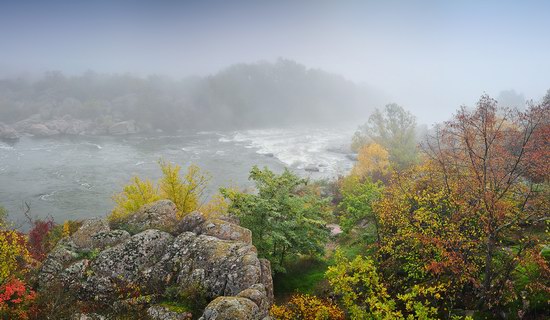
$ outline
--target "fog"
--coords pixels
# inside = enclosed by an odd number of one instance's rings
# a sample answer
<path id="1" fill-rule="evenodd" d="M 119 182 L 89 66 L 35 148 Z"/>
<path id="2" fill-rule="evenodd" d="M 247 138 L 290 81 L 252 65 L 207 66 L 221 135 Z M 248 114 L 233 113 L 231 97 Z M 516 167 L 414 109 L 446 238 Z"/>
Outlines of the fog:
<path id="1" fill-rule="evenodd" d="M 0 117 L 6 123 L 17 123 L 15 127 L 25 127 L 27 122 L 39 120 L 43 123 L 51 119 L 63 119 L 63 127 L 78 120 L 86 122 L 84 134 L 107 134 L 110 127 L 119 122 L 133 121 L 138 132 L 173 132 L 182 131 L 242 129 L 308 124 L 332 125 L 350 121 L 354 117 L 366 118 L 368 111 L 383 103 L 384 99 L 380 93 L 370 87 L 355 84 L 337 75 L 314 69 L 309 69 L 291 60 L 279 59 L 274 63 L 266 62 L 233 65 L 211 76 L 203 77 L 189 77 L 177 80 L 161 76 L 140 77 L 129 74 L 99 74 L 91 71 L 75 76 L 68 76 L 60 72 L 48 72 L 38 79 L 10 79 L 0 80 Z M 68 129 L 55 127 L 63 132 Z M 51 127 L 51 121 L 45 124 Z"/>
<path id="2" fill-rule="evenodd" d="M 151 75 L 167 76 L 176 81 L 194 76 L 204 79 L 215 78 L 233 65 L 243 63 L 257 65 L 263 60 L 276 65 L 279 58 L 288 59 L 309 70 L 322 70 L 342 78 L 334 81 L 336 87 L 330 94 L 339 94 L 342 101 L 324 102 L 348 105 L 354 98 L 363 108 L 353 105 L 343 109 L 364 110 L 391 102 L 399 103 L 416 115 L 421 123 L 431 124 L 446 119 L 461 104 L 471 105 L 485 92 L 497 98 L 502 91 L 513 90 L 527 99 L 540 99 L 549 87 L 550 60 L 546 57 L 550 49 L 550 3 L 543 1 L 462 1 L 458 2 L 440 1 L 278 1 L 274 2 L 242 1 L 168 1 L 161 2 L 129 1 L 51 1 L 1 3 L 0 18 L 0 77 L 42 79 L 45 71 L 59 71 L 68 77 L 82 76 L 88 70 L 101 74 L 131 74 L 146 80 Z M 283 106 L 272 102 L 272 107 L 287 111 Z M 291 86 L 293 80 L 279 79 Z M 13 104 L 1 108 L 17 108 Z"/>

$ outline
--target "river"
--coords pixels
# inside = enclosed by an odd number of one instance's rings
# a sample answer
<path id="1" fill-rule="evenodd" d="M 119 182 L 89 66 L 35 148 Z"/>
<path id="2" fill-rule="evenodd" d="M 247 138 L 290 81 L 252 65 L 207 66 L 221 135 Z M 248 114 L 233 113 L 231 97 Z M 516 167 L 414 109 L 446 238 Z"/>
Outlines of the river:
<path id="1" fill-rule="evenodd" d="M 50 138 L 23 137 L 15 144 L 0 143 L 0 204 L 9 211 L 11 220 L 18 224 L 23 223 L 22 206 L 25 201 L 30 204 L 32 214 L 37 217 L 52 217 L 58 222 L 68 219 L 82 219 L 106 214 L 113 208 L 112 195 L 117 192 L 135 175 L 155 181 L 161 176 L 157 161 L 162 158 L 185 167 L 191 164 L 198 165 L 212 176 L 206 196 L 213 194 L 222 186 L 251 187 L 252 183 L 248 179 L 248 173 L 253 165 L 266 166 L 279 173 L 285 166 L 302 176 L 314 179 L 331 178 L 349 171 L 353 163 L 348 157 L 345 150 L 349 144 L 353 132 L 352 128 L 286 128 L 221 132 L 200 132 L 189 134 L 167 135 L 142 135 L 118 137 L 89 136 L 66 136 Z M 305 171 L 308 166 L 318 167 L 319 172 Z"/>

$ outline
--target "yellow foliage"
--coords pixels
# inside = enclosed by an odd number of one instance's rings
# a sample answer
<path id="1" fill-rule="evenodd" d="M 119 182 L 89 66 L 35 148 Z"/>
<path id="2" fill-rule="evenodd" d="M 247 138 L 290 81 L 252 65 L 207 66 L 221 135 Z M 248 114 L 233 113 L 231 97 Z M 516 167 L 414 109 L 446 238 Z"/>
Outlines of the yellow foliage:
<path id="1" fill-rule="evenodd" d="M 360 147 L 358 154 L 358 160 L 353 169 L 351 174 L 363 178 L 369 176 L 373 177 L 376 180 L 381 179 L 390 173 L 390 163 L 388 151 L 380 145 L 376 143 L 370 143 Z"/>
<path id="2" fill-rule="evenodd" d="M 291 297 L 291 298 L 285 305 L 273 305 L 270 311 L 270 315 L 277 320 L 292 320 L 296 319 L 309 320 L 341 320 L 345 319 L 345 314 L 336 304 L 329 300 L 316 297 L 305 294 L 299 294 Z"/>
<path id="3" fill-rule="evenodd" d="M 446 289 L 444 285 L 421 286 L 415 285 L 404 293 L 392 296 L 387 288 L 387 282 L 379 273 L 373 259 L 369 257 L 357 256 L 351 261 L 344 257 L 341 252 L 337 251 L 335 257 L 336 263 L 328 268 L 326 275 L 328 281 L 332 288 L 334 293 L 340 295 L 344 306 L 352 319 L 377 319 L 392 320 L 403 319 L 412 320 L 417 319 L 427 320 L 438 319 L 438 309 L 431 305 L 430 301 L 440 299 L 442 294 Z M 400 310 L 400 305 L 405 305 Z"/>
<path id="4" fill-rule="evenodd" d="M 163 161 L 159 161 L 163 176 L 159 182 L 160 194 L 161 197 L 173 201 L 178 211 L 178 217 L 181 218 L 186 214 L 200 208 L 200 201 L 210 177 L 206 174 L 202 172 L 198 166 L 194 165 L 190 165 L 183 180 L 181 178 L 179 173 L 181 169 L 180 166 L 167 163 Z"/>
<path id="5" fill-rule="evenodd" d="M 0 284 L 4 282 L 8 277 L 12 276 L 19 271 L 24 271 L 24 265 L 30 262 L 30 255 L 27 249 L 26 244 L 27 242 L 24 236 L 13 230 L 0 230 Z"/>
<path id="6" fill-rule="evenodd" d="M 192 165 L 188 168 L 186 175 L 181 179 L 180 174 L 181 166 L 171 164 L 161 160 L 159 163 L 163 175 L 159 182 L 157 187 L 149 180 L 141 180 L 137 177 L 132 178 L 131 184 L 124 186 L 123 191 L 113 197 L 116 205 L 108 218 L 110 222 L 118 222 L 124 219 L 144 205 L 162 199 L 166 199 L 171 200 L 175 204 L 178 211 L 178 217 L 181 218 L 186 214 L 200 208 L 200 201 L 210 177 L 201 171 L 198 166 Z"/>
<path id="7" fill-rule="evenodd" d="M 63 226 L 62 237 L 66 237 L 70 236 L 71 232 L 70 228 L 70 224 L 68 220 L 65 220 Z"/>
<path id="8" fill-rule="evenodd" d="M 335 254 L 336 264 L 327 269 L 326 276 L 330 285 L 335 293 L 341 295 L 343 304 L 353 319 L 403 319 L 403 315 L 396 309 L 395 300 L 391 298 L 378 272 L 373 260 L 367 257 L 357 256 L 351 261 L 347 260 L 339 250 Z"/>
<path id="9" fill-rule="evenodd" d="M 201 211 L 205 216 L 211 218 L 215 218 L 226 215 L 230 204 L 222 195 L 218 193 L 212 197 L 210 201 L 203 206 L 202 205 Z"/>
<path id="10" fill-rule="evenodd" d="M 138 177 L 134 177 L 131 184 L 126 185 L 121 193 L 114 195 L 113 200 L 115 201 L 116 205 L 108 218 L 110 222 L 114 222 L 119 221 L 125 218 L 130 214 L 138 210 L 141 206 L 161 199 L 157 191 L 152 182 L 148 180 L 142 181 Z"/>

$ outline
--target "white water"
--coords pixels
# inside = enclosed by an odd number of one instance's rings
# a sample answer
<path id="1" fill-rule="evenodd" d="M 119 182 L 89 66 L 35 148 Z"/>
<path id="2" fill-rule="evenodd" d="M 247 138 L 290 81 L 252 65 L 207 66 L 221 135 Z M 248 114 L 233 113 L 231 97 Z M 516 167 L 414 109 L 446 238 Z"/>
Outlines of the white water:
<path id="1" fill-rule="evenodd" d="M 195 134 L 164 136 L 90 137 L 60 137 L 37 139 L 25 137 L 15 144 L 11 145 L 0 142 L 0 203 L 10 211 L 12 220 L 20 220 L 22 202 L 30 202 L 33 213 L 39 216 L 52 216 L 58 221 L 104 215 L 112 209 L 111 196 L 118 191 L 135 175 L 155 181 L 161 176 L 157 161 L 162 158 L 185 167 L 191 164 L 198 165 L 213 176 L 207 193 L 212 194 L 223 186 L 251 187 L 253 183 L 247 179 L 252 165 L 265 166 L 279 173 L 285 166 L 305 177 L 318 178 L 330 178 L 347 172 L 353 164 L 345 155 L 352 135 L 353 129 L 289 128 L 282 129 L 251 130 L 228 132 L 203 132 Z M 304 171 L 305 167 L 317 167 L 319 172 Z"/>
<path id="2" fill-rule="evenodd" d="M 350 168 L 352 164 L 346 157 L 346 153 L 353 131 L 348 129 L 295 128 L 290 129 L 270 129 L 238 131 L 228 134 L 223 135 L 219 140 L 221 142 L 240 144 L 246 148 L 254 148 L 258 154 L 267 155 L 271 155 L 280 161 L 286 166 L 300 170 L 312 166 L 318 167 L 319 171 L 325 173 L 329 176 L 346 173 Z"/>

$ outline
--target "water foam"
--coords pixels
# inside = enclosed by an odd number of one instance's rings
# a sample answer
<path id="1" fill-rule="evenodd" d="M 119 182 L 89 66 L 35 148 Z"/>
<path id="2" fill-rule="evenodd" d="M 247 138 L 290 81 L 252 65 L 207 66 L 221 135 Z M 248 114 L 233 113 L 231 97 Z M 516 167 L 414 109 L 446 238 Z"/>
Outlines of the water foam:
<path id="1" fill-rule="evenodd" d="M 93 143 L 87 142 L 83 144 L 94 147 L 98 149 L 99 150 L 103 149 L 103 147 L 101 145 Z"/>
<path id="2" fill-rule="evenodd" d="M 13 150 L 13 147 L 3 143 L 0 143 L 0 150 Z"/>
<path id="3" fill-rule="evenodd" d="M 39 199 L 43 201 L 50 202 L 54 200 L 52 199 L 51 199 L 57 192 L 58 191 L 53 191 L 53 192 L 45 194 L 43 194 L 39 195 Z"/>
<path id="4" fill-rule="evenodd" d="M 231 134 L 222 136 L 219 140 L 221 142 L 232 142 L 247 148 L 255 148 L 258 154 L 272 156 L 280 161 L 287 166 L 299 169 L 303 169 L 310 166 L 317 166 L 321 172 L 328 170 L 336 171 L 350 161 L 343 153 L 338 153 L 331 151 L 349 143 L 352 132 L 350 130 L 307 128 L 293 128 L 291 129 L 262 129 L 238 131 Z"/>

